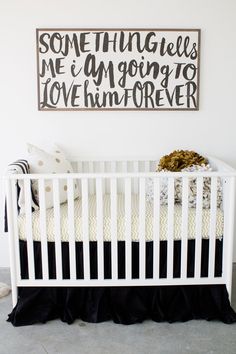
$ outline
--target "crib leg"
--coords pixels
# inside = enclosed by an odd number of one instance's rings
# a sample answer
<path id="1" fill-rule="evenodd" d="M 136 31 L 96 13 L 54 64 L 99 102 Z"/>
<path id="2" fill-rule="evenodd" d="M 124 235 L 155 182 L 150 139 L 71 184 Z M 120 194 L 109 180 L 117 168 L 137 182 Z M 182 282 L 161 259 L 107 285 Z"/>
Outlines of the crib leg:
<path id="1" fill-rule="evenodd" d="M 233 259 L 234 230 L 235 208 L 235 177 L 229 177 L 227 180 L 226 198 L 227 202 L 227 211 L 224 215 L 224 222 L 226 226 L 225 229 L 224 236 L 226 241 L 223 246 L 223 252 L 224 274 L 226 281 L 226 285 L 229 297 L 231 303 L 232 281 Z"/>
<path id="2" fill-rule="evenodd" d="M 15 263 L 14 250 L 13 246 L 11 242 L 11 237 L 12 236 L 8 235 L 9 236 L 10 246 L 9 250 L 10 252 L 10 268 L 11 282 L 12 300 L 12 304 L 14 308 L 17 302 L 18 295 L 18 291 L 16 279 L 16 272 Z"/>
<path id="3" fill-rule="evenodd" d="M 12 281 L 11 283 L 12 299 L 12 307 L 14 308 L 16 306 L 18 297 L 18 289 L 15 283 L 14 285 Z"/>
<path id="4" fill-rule="evenodd" d="M 7 206 L 8 227 L 9 251 L 10 265 L 11 284 L 12 290 L 12 302 L 14 308 L 17 302 L 18 292 L 17 285 L 16 268 L 15 249 L 14 240 L 13 219 L 13 213 L 12 194 L 10 179 L 6 180 L 6 186 Z"/>
<path id="5" fill-rule="evenodd" d="M 228 270 L 229 273 L 227 277 L 226 287 L 228 292 L 229 298 L 230 303 L 231 303 L 232 293 L 232 270 L 230 271 Z"/>

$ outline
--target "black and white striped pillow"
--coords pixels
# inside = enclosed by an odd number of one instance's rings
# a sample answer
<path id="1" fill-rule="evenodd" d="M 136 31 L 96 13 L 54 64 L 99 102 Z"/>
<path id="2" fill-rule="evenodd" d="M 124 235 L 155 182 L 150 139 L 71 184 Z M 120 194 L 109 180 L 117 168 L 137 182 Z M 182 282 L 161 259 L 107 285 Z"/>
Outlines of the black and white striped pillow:
<path id="1" fill-rule="evenodd" d="M 8 165 L 6 173 L 9 174 L 26 174 L 30 173 L 30 169 L 28 161 L 23 159 L 20 159 Z M 25 202 L 24 185 L 24 181 L 19 179 L 16 184 L 17 188 L 17 203 L 18 213 L 23 214 L 25 211 Z M 32 181 L 31 184 L 31 202 L 32 212 L 39 209 L 39 206 L 36 198 L 33 192 L 32 185 Z M 5 232 L 9 231 L 8 230 L 7 211 L 7 207 L 5 204 Z"/>

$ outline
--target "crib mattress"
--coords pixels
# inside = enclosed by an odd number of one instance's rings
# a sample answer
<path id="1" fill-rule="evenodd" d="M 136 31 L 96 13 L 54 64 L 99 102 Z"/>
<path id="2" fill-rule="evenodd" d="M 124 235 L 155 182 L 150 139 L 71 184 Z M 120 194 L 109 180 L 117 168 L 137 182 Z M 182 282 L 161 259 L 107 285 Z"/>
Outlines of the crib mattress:
<path id="1" fill-rule="evenodd" d="M 125 239 L 125 199 L 123 194 L 117 194 L 117 238 L 120 242 Z M 138 195 L 133 194 L 131 198 L 131 231 L 132 241 L 139 241 L 139 200 Z M 103 237 L 104 241 L 111 241 L 111 208 L 110 195 L 105 194 L 103 198 Z M 97 230 L 96 213 L 96 195 L 91 195 L 88 200 L 89 227 L 89 237 L 90 241 L 96 241 Z M 82 205 L 81 198 L 77 198 L 74 202 L 74 211 L 75 241 L 82 241 Z M 65 203 L 60 205 L 60 218 L 61 240 L 65 242 L 69 240 L 68 223 L 68 205 Z M 145 234 L 146 241 L 153 241 L 153 205 L 146 201 Z M 167 206 L 160 206 L 160 226 L 159 226 L 160 240 L 167 240 L 168 210 Z M 181 205 L 174 205 L 174 240 L 181 240 L 181 231 L 182 209 Z M 55 242 L 54 219 L 54 210 L 51 208 L 46 210 L 46 229 L 48 241 Z M 37 241 L 41 241 L 40 226 L 40 212 L 39 210 L 32 213 L 32 226 L 33 240 Z M 188 239 L 195 239 L 195 228 L 196 208 L 189 208 L 188 219 Z M 206 239 L 209 238 L 210 212 L 209 208 L 202 211 L 202 238 Z M 18 218 L 18 226 L 19 238 L 26 241 L 26 216 L 21 214 Z M 223 211 L 218 208 L 216 222 L 216 238 L 221 238 L 223 234 Z"/>

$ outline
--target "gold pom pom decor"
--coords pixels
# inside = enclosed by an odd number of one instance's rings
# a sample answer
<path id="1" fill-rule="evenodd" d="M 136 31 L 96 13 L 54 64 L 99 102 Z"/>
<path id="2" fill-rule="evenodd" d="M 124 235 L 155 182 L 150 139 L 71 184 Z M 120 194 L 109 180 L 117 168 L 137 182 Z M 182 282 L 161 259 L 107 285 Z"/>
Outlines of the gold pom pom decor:
<path id="1" fill-rule="evenodd" d="M 206 158 L 193 151 L 183 150 L 176 150 L 168 155 L 166 155 L 161 158 L 157 167 L 157 172 L 164 172 L 168 171 L 173 172 L 197 172 L 212 171 L 212 168 Z M 189 207 L 196 207 L 197 183 L 197 177 L 192 177 L 194 178 L 189 178 L 188 203 Z M 211 177 L 204 177 L 203 182 L 203 208 L 210 208 L 211 192 Z M 161 205 L 168 205 L 168 179 L 164 177 L 160 179 L 161 183 L 160 199 Z M 174 199 L 175 203 L 182 203 L 182 178 L 175 178 L 174 185 Z M 147 182 L 147 192 L 146 190 L 147 201 L 152 202 L 153 200 L 153 180 L 149 179 Z M 220 179 L 218 179 L 217 184 L 217 207 L 220 207 L 222 203 L 222 187 Z"/>
<path id="2" fill-rule="evenodd" d="M 157 169 L 157 171 L 161 171 L 165 170 L 173 172 L 178 172 L 184 169 L 185 168 L 195 165 L 206 165 L 208 164 L 208 160 L 194 151 L 182 150 L 176 150 L 174 151 L 168 155 L 163 156 L 160 160 Z"/>

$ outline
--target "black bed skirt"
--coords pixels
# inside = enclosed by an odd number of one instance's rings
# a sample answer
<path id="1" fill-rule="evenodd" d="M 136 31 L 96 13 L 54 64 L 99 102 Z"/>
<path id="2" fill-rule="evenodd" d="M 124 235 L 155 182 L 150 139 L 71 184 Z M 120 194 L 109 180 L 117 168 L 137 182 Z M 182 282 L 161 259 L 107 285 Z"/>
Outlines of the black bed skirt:
<path id="1" fill-rule="evenodd" d="M 230 305 L 226 285 L 195 285 L 191 286 L 156 286 L 112 287 L 19 287 L 19 296 L 17 304 L 7 319 L 15 326 L 27 325 L 39 322 L 44 323 L 51 319 L 59 318 L 70 325 L 77 317 L 87 322 L 100 322 L 112 319 L 115 323 L 130 324 L 141 322 L 148 318 L 158 322 L 165 321 L 171 322 L 195 319 L 220 320 L 225 323 L 231 323 L 236 322 L 236 314 Z M 195 240 L 188 240 L 187 277 L 193 277 L 194 273 Z M 125 277 L 125 245 L 124 241 L 118 241 L 118 275 L 120 279 Z M 104 242 L 104 275 L 106 279 L 111 278 L 111 242 Z M 132 278 L 139 278 L 139 242 L 132 242 Z M 24 279 L 28 279 L 27 246 L 26 241 L 20 241 L 21 274 Z M 160 241 L 160 277 L 165 279 L 167 267 L 167 241 Z M 209 240 L 202 240 L 201 277 L 208 276 L 208 262 Z M 90 242 L 90 264 L 91 278 L 97 279 L 97 242 Z M 176 279 L 180 276 L 181 241 L 174 241 L 174 256 L 173 275 Z M 64 280 L 69 278 L 69 248 L 67 242 L 62 242 L 62 271 Z M 153 242 L 146 242 L 146 278 L 151 278 L 153 270 Z M 81 242 L 76 242 L 76 267 L 78 279 L 83 279 L 83 248 Z M 41 243 L 34 241 L 35 263 L 35 270 L 36 278 L 42 278 Z M 52 280 L 56 277 L 55 268 L 55 243 L 48 242 L 49 276 Z M 222 269 L 222 241 L 216 239 L 215 276 L 220 276 Z"/>

